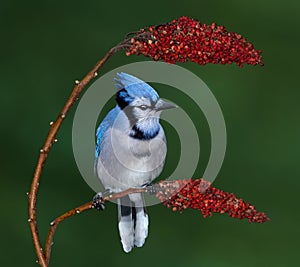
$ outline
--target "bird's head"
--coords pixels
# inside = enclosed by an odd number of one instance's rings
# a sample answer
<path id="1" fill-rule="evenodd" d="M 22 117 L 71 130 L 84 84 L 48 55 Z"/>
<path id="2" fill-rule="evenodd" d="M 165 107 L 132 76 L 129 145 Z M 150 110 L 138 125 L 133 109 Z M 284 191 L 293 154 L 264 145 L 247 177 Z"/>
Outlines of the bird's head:
<path id="1" fill-rule="evenodd" d="M 119 90 L 116 95 L 116 100 L 118 105 L 126 114 L 130 121 L 132 126 L 137 127 L 139 130 L 144 131 L 157 129 L 159 126 L 159 117 L 162 111 L 168 109 L 178 107 L 172 103 L 162 100 L 154 89 L 150 85 L 139 79 L 131 75 L 124 73 L 118 73 L 118 78 L 115 79 L 116 85 Z"/>

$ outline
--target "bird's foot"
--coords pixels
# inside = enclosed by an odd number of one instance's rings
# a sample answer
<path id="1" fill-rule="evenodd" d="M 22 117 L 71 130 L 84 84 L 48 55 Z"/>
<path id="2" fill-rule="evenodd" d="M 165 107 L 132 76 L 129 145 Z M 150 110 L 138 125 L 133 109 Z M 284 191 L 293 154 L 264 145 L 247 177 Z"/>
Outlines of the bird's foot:
<path id="1" fill-rule="evenodd" d="M 105 190 L 104 192 L 100 192 L 96 194 L 93 198 L 92 203 L 93 201 L 93 207 L 99 211 L 103 211 L 105 208 L 105 204 L 104 197 L 112 192 L 109 191 L 111 190 Z"/>
<path id="2" fill-rule="evenodd" d="M 147 193 L 150 193 L 148 194 L 153 195 L 157 193 L 156 190 L 156 189 L 155 185 L 150 182 L 144 184 L 143 183 L 142 188 L 145 188 Z"/>

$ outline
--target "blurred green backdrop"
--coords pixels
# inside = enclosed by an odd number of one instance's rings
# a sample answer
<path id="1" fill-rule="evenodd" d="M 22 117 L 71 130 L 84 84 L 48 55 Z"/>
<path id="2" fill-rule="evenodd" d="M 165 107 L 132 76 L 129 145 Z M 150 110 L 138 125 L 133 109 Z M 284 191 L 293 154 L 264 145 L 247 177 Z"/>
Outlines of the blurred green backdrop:
<path id="1" fill-rule="evenodd" d="M 50 121 L 54 119 L 70 92 L 75 79 L 80 79 L 107 50 L 121 40 L 125 34 L 147 25 L 159 24 L 185 14 L 206 23 L 216 22 L 226 26 L 229 30 L 239 32 L 263 52 L 265 67 L 246 67 L 212 65 L 201 67 L 191 63 L 183 64 L 187 69 L 191 70 L 204 80 L 213 91 L 223 111 L 228 131 L 228 146 L 223 167 L 214 186 L 233 192 L 256 205 L 258 210 L 265 211 L 272 218 L 269 223 L 258 225 L 230 218 L 226 215 L 216 215 L 204 220 L 199 212 L 187 211 L 182 214 L 174 213 L 162 206 L 150 206 L 150 233 L 145 246 L 127 255 L 122 251 L 117 231 L 116 205 L 110 203 L 103 214 L 91 211 L 64 222 L 57 231 L 51 262 L 51 266 L 192 266 L 294 266 L 299 265 L 298 253 L 299 249 L 299 164 L 299 106 L 300 92 L 299 88 L 300 2 L 295 0 L 279 1 L 232 1 L 169 1 L 77 1 L 3 1 L 1 3 L 0 16 L 1 40 L 1 102 L 2 114 L 1 192 L 0 196 L 2 207 L 0 226 L 1 232 L 0 266 L 35 266 L 36 258 L 27 221 L 27 200 L 26 193 L 29 189 L 39 150 L 48 131 Z M 74 107 L 58 135 L 59 142 L 55 145 L 49 156 L 42 177 L 38 199 L 38 222 L 41 238 L 44 243 L 50 220 L 63 212 L 90 199 L 94 194 L 81 177 L 74 161 L 71 144 L 71 131 Z M 203 137 L 201 141 L 203 157 L 194 177 L 201 177 L 209 151 L 209 135 L 204 117 L 199 114 L 199 128 L 203 127 Z M 127 57 L 122 53 L 117 53 L 104 67 L 101 74 L 123 64 L 143 60 L 144 57 Z M 192 116 L 197 117 L 199 113 L 191 108 Z M 167 126 L 167 134 L 172 134 L 172 129 Z"/>

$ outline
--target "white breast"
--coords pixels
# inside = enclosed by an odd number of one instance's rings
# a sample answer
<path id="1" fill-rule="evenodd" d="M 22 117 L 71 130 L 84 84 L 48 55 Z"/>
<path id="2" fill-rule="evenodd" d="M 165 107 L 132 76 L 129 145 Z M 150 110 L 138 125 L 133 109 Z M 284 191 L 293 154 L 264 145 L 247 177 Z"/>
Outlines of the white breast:
<path id="1" fill-rule="evenodd" d="M 133 138 L 129 136 L 129 131 L 123 131 L 119 129 L 122 127 L 115 127 L 109 129 L 104 136 L 97 164 L 97 173 L 99 178 L 105 187 L 114 191 L 120 191 L 130 187 L 138 187 L 155 179 L 161 172 L 164 165 L 166 154 L 166 141 L 164 132 L 161 126 L 159 133 L 155 138 L 148 140 L 141 140 Z"/>

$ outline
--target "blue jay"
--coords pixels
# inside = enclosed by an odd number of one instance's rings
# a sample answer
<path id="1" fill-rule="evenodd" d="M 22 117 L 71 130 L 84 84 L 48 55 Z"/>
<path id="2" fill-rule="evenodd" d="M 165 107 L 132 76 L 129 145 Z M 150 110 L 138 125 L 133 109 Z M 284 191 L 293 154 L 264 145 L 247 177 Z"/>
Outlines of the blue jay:
<path id="1" fill-rule="evenodd" d="M 117 88 L 116 99 L 117 105 L 107 115 L 99 126 L 96 132 L 95 171 L 106 190 L 116 193 L 134 187 L 141 187 L 151 183 L 161 172 L 164 165 L 166 153 L 166 143 L 164 131 L 159 122 L 159 118 L 162 110 L 169 109 L 177 106 L 161 99 L 158 94 L 151 86 L 139 79 L 131 75 L 124 73 L 118 73 L 118 78 L 115 78 Z M 148 234 L 148 229 L 149 221 L 145 206 L 143 195 L 140 193 L 136 193 L 118 200 L 118 227 L 122 245 L 125 252 L 130 252 L 134 246 L 138 247 L 142 247 Z"/>

